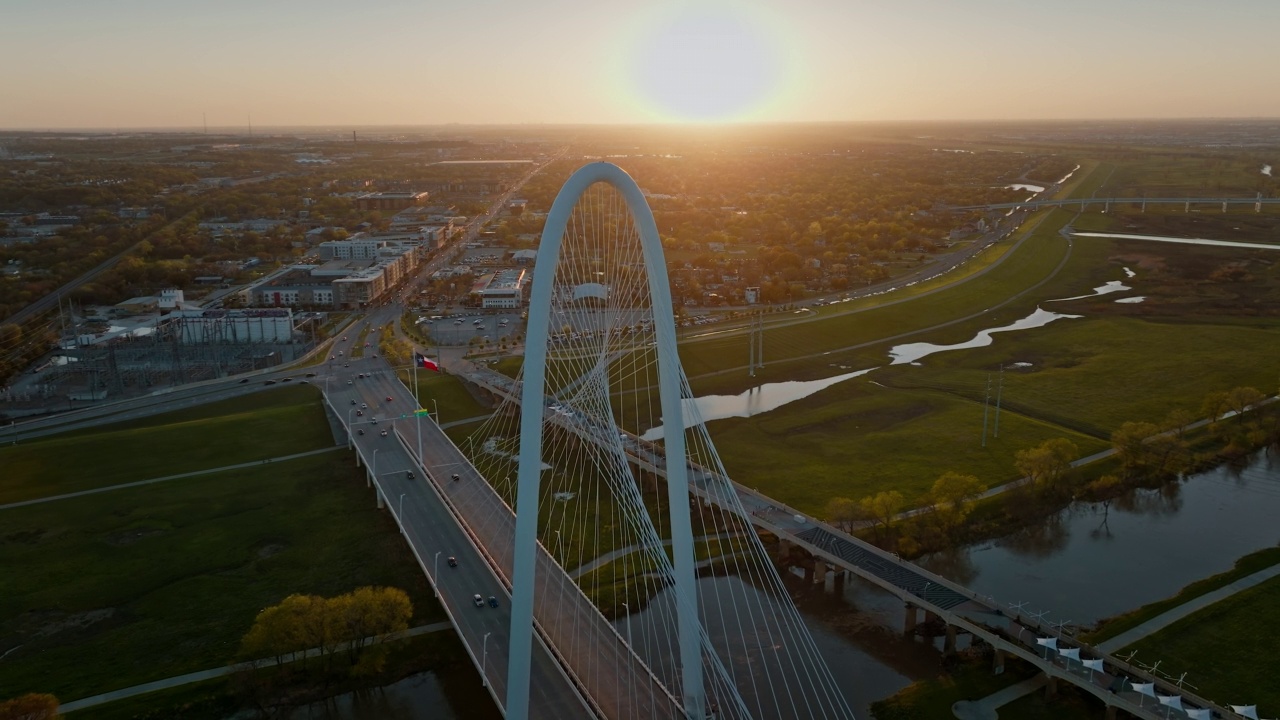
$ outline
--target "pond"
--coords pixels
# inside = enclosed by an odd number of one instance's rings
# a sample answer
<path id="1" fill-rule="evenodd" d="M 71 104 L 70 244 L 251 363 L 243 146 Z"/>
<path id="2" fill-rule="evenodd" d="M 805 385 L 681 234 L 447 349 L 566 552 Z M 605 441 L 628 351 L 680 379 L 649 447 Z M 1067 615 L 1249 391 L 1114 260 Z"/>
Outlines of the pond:
<path id="1" fill-rule="evenodd" d="M 733 417 L 749 417 L 775 409 L 791 402 L 805 398 L 840 382 L 869 373 L 876 368 L 868 368 L 814 381 L 787 381 L 760 385 L 737 395 L 713 395 L 683 400 L 683 418 L 686 429 L 698 423 Z M 663 426 L 659 425 L 646 431 L 641 437 L 652 442 L 663 438 Z"/>
<path id="2" fill-rule="evenodd" d="M 1230 569 L 1239 557 L 1278 544 L 1280 535 L 1280 457 L 1260 451 L 1239 465 L 1218 467 L 1154 489 L 1136 490 L 1110 503 L 1076 503 L 1032 528 L 992 541 L 926 557 L 919 564 L 1004 604 L 1026 601 L 1028 612 L 1049 611 L 1048 619 L 1083 626 L 1170 596 L 1189 583 Z"/>
<path id="3" fill-rule="evenodd" d="M 962 343 L 947 345 L 938 345 L 924 342 L 899 345 L 891 348 L 892 365 L 913 363 L 934 353 L 989 346 L 993 343 L 992 335 L 996 333 L 1030 329 L 1040 327 L 1061 319 L 1076 319 L 1084 316 L 1055 313 L 1038 308 L 1030 315 L 1006 326 L 982 330 L 970 340 Z"/>

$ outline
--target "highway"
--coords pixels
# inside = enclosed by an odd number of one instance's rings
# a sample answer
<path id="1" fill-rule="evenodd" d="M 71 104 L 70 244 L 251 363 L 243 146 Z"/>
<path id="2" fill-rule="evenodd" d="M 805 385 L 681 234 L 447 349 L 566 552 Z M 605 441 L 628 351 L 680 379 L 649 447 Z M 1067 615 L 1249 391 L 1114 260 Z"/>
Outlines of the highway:
<path id="1" fill-rule="evenodd" d="M 388 366 L 379 358 L 370 357 L 351 361 L 349 367 L 338 367 L 325 397 L 337 415 L 350 424 L 351 440 L 391 512 L 400 519 L 408 542 L 423 569 L 439 590 L 440 599 L 477 665 L 482 670 L 499 708 L 505 704 L 510 594 L 463 528 L 456 522 L 442 498 L 394 432 L 420 422 L 434 428 L 434 423 L 411 418 L 416 404 Z M 573 685 L 563 675 L 544 645 L 537 643 L 534 652 L 531 690 L 533 717 L 560 720 L 594 717 Z M 349 352 L 356 339 L 351 334 L 335 348 Z M 476 593 L 486 600 L 484 607 L 476 607 L 471 599 Z M 488 607 L 487 600 L 491 596 L 499 599 L 499 608 Z M 458 568 L 448 567 L 447 557 L 457 557 Z M 398 420 L 401 414 L 411 415 L 410 419 Z M 356 415 L 362 404 L 369 406 Z M 359 372 L 370 375 L 361 380 Z"/>

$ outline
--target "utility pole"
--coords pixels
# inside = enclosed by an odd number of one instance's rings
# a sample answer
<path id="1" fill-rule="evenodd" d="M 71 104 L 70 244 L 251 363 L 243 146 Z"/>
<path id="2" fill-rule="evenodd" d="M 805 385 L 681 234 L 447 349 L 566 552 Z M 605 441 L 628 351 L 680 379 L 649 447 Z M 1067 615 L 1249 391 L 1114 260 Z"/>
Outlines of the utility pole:
<path id="1" fill-rule="evenodd" d="M 986 446 L 988 418 L 991 383 L 991 377 L 989 373 L 987 379 L 986 390 L 984 398 L 984 414 L 983 425 L 982 442 L 981 447 L 985 448 Z"/>
<path id="2" fill-rule="evenodd" d="M 1001 363 L 999 367 L 996 408 L 994 424 L 994 437 L 999 438 L 999 424 L 1001 408 L 1002 391 L 1003 383 L 1003 364 Z"/>
<path id="3" fill-rule="evenodd" d="M 763 367 L 763 313 L 756 313 L 750 322 L 748 339 L 749 345 L 749 377 L 755 377 L 755 370 Z"/>

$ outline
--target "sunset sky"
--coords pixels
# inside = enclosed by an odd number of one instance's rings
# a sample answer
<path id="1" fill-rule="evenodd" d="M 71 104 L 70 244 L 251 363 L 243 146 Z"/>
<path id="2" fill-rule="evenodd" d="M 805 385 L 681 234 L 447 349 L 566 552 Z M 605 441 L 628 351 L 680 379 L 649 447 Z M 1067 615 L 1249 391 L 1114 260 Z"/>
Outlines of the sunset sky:
<path id="1" fill-rule="evenodd" d="M 1073 0 L 759 0 L 664 2 L 605 0 L 359 0 L 0 0 L 0 128 L 200 127 L 204 113 L 210 127 L 268 126 L 472 123 L 601 123 L 1280 116 L 1280 3 L 1275 0 Z"/>

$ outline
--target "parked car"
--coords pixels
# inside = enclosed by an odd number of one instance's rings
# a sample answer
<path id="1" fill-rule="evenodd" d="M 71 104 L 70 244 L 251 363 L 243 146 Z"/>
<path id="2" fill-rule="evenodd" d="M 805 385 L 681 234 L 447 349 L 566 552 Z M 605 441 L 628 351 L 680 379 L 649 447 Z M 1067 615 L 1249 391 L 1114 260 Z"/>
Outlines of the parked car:
<path id="1" fill-rule="evenodd" d="M 485 602 L 480 594 L 473 594 L 473 603 L 476 607 L 480 608 L 484 607 Z"/>

